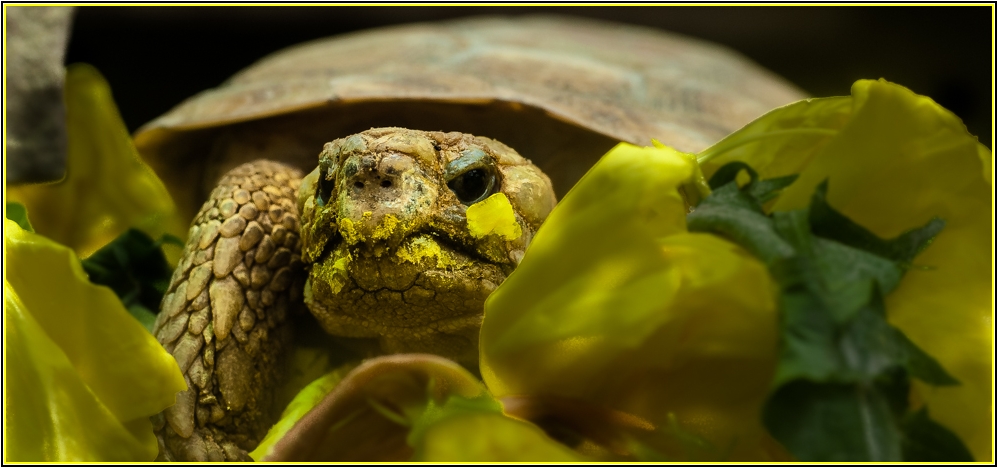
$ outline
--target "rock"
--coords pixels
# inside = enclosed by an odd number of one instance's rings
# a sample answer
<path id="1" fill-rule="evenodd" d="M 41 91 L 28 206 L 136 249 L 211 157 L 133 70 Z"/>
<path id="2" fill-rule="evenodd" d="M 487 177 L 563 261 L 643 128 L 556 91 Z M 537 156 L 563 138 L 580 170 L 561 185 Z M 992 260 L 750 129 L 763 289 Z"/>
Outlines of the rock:
<path id="1" fill-rule="evenodd" d="M 73 11 L 72 7 L 5 6 L 5 35 L 6 83 L 5 87 L 6 131 L 5 171 L 7 184 L 48 182 L 61 179 L 65 173 L 67 152 L 66 111 L 63 98 L 64 58 Z"/>

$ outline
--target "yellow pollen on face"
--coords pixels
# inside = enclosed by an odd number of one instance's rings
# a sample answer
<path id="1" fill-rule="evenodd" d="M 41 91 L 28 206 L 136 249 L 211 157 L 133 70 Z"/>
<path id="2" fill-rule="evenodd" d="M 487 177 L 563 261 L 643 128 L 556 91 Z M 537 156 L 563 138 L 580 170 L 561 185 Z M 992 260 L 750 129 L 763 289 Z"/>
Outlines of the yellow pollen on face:
<path id="1" fill-rule="evenodd" d="M 515 240 L 521 236 L 522 231 L 509 200 L 504 193 L 499 192 L 467 208 L 466 215 L 470 233 L 473 237 L 482 238 L 491 234 L 498 235 L 508 241 Z"/>
<path id="2" fill-rule="evenodd" d="M 364 241 L 364 237 L 356 228 L 352 220 L 348 218 L 341 218 L 339 225 L 339 231 L 347 245 L 354 245 Z"/>
<path id="3" fill-rule="evenodd" d="M 331 257 L 322 262 L 315 265 L 312 273 L 312 277 L 330 286 L 331 294 L 338 294 L 348 282 L 349 277 L 348 270 L 351 259 L 349 252 L 344 248 L 340 248 L 335 251 Z"/>
<path id="4" fill-rule="evenodd" d="M 376 226 L 372 235 L 372 239 L 376 240 L 389 238 L 398 226 L 399 222 L 398 218 L 392 214 L 386 214 L 382 219 L 382 221 Z"/>
<path id="5" fill-rule="evenodd" d="M 439 244 L 428 235 L 423 235 L 413 239 L 399 248 L 396 255 L 401 261 L 415 264 L 419 264 L 421 260 L 425 258 L 436 259 L 436 268 L 447 268 L 457 265 L 458 262 L 445 251 L 442 250 Z"/>

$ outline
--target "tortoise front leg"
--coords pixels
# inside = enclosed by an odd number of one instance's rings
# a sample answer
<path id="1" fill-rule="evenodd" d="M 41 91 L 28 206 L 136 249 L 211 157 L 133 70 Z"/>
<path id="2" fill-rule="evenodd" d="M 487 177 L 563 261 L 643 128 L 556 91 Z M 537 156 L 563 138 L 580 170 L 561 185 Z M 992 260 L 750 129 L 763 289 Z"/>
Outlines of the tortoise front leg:
<path id="1" fill-rule="evenodd" d="M 175 357 L 189 388 L 178 394 L 176 404 L 152 419 L 160 446 L 160 461 L 249 461 L 247 453 L 255 447 L 279 416 L 281 408 L 274 408 L 274 393 L 291 344 L 292 331 L 288 314 L 303 306 L 301 296 L 305 274 L 300 258 L 299 221 L 295 200 L 301 177 L 300 171 L 279 163 L 261 160 L 241 165 L 223 176 L 192 224 L 183 257 L 174 274 L 153 331 L 160 343 Z"/>

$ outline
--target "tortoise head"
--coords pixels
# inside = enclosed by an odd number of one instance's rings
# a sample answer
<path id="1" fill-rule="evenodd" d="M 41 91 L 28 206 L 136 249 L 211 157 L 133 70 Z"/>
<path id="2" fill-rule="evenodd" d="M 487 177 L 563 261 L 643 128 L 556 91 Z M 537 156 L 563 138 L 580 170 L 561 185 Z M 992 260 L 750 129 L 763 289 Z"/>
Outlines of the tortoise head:
<path id="1" fill-rule="evenodd" d="M 458 133 L 426 132 L 395 128 L 378 128 L 327 143 L 319 157 L 319 166 L 302 181 L 298 202 L 302 220 L 302 259 L 310 266 L 305 291 L 306 304 L 327 332 L 337 336 L 377 339 L 384 353 L 431 352 L 473 365 L 477 360 L 477 338 L 485 299 L 517 265 L 532 236 L 556 202 L 550 181 L 540 170 L 509 147 L 491 139 Z"/>

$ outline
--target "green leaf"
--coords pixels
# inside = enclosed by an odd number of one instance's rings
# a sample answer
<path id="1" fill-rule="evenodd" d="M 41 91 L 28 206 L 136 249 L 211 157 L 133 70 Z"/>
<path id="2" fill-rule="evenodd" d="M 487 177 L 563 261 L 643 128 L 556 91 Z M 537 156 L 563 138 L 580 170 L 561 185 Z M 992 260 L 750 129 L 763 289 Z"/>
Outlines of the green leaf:
<path id="1" fill-rule="evenodd" d="M 905 266 L 910 265 L 915 256 L 927 247 L 938 233 L 945 227 L 945 221 L 935 217 L 923 226 L 910 230 L 892 239 L 884 240 L 851 220 L 830 206 L 827 201 L 828 182 L 827 180 L 818 185 L 812 197 L 810 209 L 810 221 L 816 235 L 832 239 L 891 260 Z"/>
<path id="2" fill-rule="evenodd" d="M 92 283 L 110 287 L 134 316 L 144 323 L 148 314 L 155 314 L 171 278 L 172 270 L 160 246 L 165 243 L 175 244 L 178 239 L 165 237 L 155 242 L 143 232 L 135 229 L 130 229 L 83 261 L 82 264 Z"/>
<path id="3" fill-rule="evenodd" d="M 812 462 L 900 461 L 901 457 L 900 445 L 901 433 L 895 422 L 889 402 L 876 390 L 860 384 L 822 384 L 801 380 L 782 386 L 776 391 L 764 410 L 763 418 L 771 433 L 801 461 Z"/>
<path id="4" fill-rule="evenodd" d="M 804 291 L 784 292 L 781 296 L 781 349 L 779 361 L 772 385 L 777 387 L 793 380 L 802 378 L 817 381 L 827 381 L 842 373 L 843 363 L 833 334 L 828 332 L 834 329 L 834 323 L 831 317 L 822 310 L 822 306 L 814 296 Z"/>
<path id="5" fill-rule="evenodd" d="M 156 313 L 138 304 L 133 304 L 127 307 L 128 312 L 142 324 L 145 328 L 151 332 L 156 319 Z"/>
<path id="6" fill-rule="evenodd" d="M 758 173 L 750 166 L 744 162 L 736 161 L 727 164 L 718 169 L 709 180 L 708 184 L 712 191 L 732 182 L 736 182 L 737 176 L 743 171 L 747 172 L 750 178 L 748 185 L 755 183 L 758 179 Z"/>
<path id="7" fill-rule="evenodd" d="M 875 289 L 885 295 L 894 289 L 900 281 L 903 272 L 898 265 L 886 259 L 863 250 L 857 249 L 835 241 L 817 237 L 814 242 L 813 257 L 819 268 L 824 286 L 824 297 L 835 315 L 841 319 L 848 318 L 861 305 L 869 302 Z"/>
<path id="8" fill-rule="evenodd" d="M 186 246 L 184 240 L 172 234 L 168 233 L 164 233 L 156 242 L 157 246 L 167 245 L 171 245 L 176 246 L 182 248 Z"/>
<path id="9" fill-rule="evenodd" d="M 898 339 L 899 333 L 887 323 L 883 313 L 883 307 L 877 296 L 875 303 L 862 308 L 841 332 L 839 343 L 844 362 L 852 377 L 849 381 L 858 381 L 864 383 L 872 383 L 882 376 L 890 374 L 892 370 L 902 366 L 905 361 L 905 353 L 902 342 Z"/>
<path id="10" fill-rule="evenodd" d="M 796 174 L 780 177 L 760 180 L 757 172 L 750 166 L 744 162 L 736 161 L 727 164 L 718 169 L 709 180 L 710 189 L 716 189 L 736 180 L 738 174 L 744 171 L 748 173 L 750 180 L 742 189 L 761 206 L 779 195 L 780 191 L 798 178 Z"/>
<path id="11" fill-rule="evenodd" d="M 769 430 L 790 452 L 803 461 L 900 461 L 900 419 L 907 405 L 912 376 L 936 385 L 952 384 L 956 381 L 933 359 L 887 322 L 883 298 L 898 286 L 908 263 L 943 226 L 938 220 L 886 242 L 837 212 L 825 200 L 827 184 L 817 186 L 810 208 L 776 212 L 767 217 L 750 189 L 760 183 L 754 169 L 736 161 L 719 169 L 710 180 L 714 190 L 688 217 L 688 229 L 719 233 L 735 241 L 764 261 L 780 289 L 781 323 L 781 352 L 763 418 Z M 747 171 L 750 180 L 740 190 L 736 178 L 741 171 Z"/>
<path id="12" fill-rule="evenodd" d="M 788 257 L 793 254 L 793 248 L 777 234 L 770 219 L 763 213 L 761 208 L 755 200 L 739 189 L 736 183 L 732 181 L 714 191 L 691 213 L 687 217 L 687 227 L 692 232 L 711 232 L 722 235 L 745 248 L 765 263 L 769 263 L 778 258 Z"/>
<path id="13" fill-rule="evenodd" d="M 911 396 L 912 382 L 906 369 L 902 367 L 896 366 L 886 370 L 873 382 L 873 386 L 884 396 L 895 418 L 900 419 L 909 411 Z"/>
<path id="14" fill-rule="evenodd" d="M 6 202 L 6 218 L 16 222 L 23 230 L 30 232 L 34 232 L 34 231 L 28 218 L 27 210 L 23 204 L 15 202 Z"/>
<path id="15" fill-rule="evenodd" d="M 964 443 L 953 432 L 941 425 L 929 419 L 928 410 L 924 407 L 905 417 L 902 423 L 904 435 L 902 439 L 902 454 L 905 462 L 925 462 L 950 463 L 973 462 L 974 458 Z"/>
<path id="16" fill-rule="evenodd" d="M 748 188 L 748 193 L 761 204 L 763 204 L 779 196 L 782 190 L 791 184 L 797 179 L 797 174 L 786 176 L 760 180 L 752 184 Z"/>
<path id="17" fill-rule="evenodd" d="M 788 148 L 779 156 L 742 154 L 737 159 L 751 164 L 763 178 L 797 171 L 767 172 L 766 161 L 786 158 L 806 161 L 796 182 L 784 190 L 773 206 L 774 212 L 807 207 L 821 181 L 830 180 L 828 199 L 835 209 L 881 238 L 891 239 L 911 228 L 925 225 L 934 215 L 946 220 L 947 226 L 912 262 L 917 265 L 930 265 L 931 269 L 909 267 L 897 289 L 885 297 L 890 323 L 938 361 L 945 370 L 962 383 L 959 387 L 935 388 L 918 380 L 912 381 L 913 399 L 925 402 L 935 420 L 953 430 L 964 441 L 978 460 L 989 460 L 993 455 L 993 423 L 987 415 L 993 412 L 993 329 L 985 324 L 993 323 L 992 256 L 986 254 L 994 240 L 991 214 L 993 153 L 967 132 L 960 119 L 925 96 L 919 96 L 901 86 L 883 81 L 863 80 L 853 84 L 851 109 L 837 135 L 812 148 Z M 704 172 L 710 176 L 712 168 L 705 165 Z M 723 162 L 726 154 L 710 162 Z"/>
<path id="18" fill-rule="evenodd" d="M 912 376 L 932 385 L 942 386 L 959 385 L 960 382 L 946 371 L 938 361 L 916 345 L 900 330 L 896 330 L 898 343 L 900 341 L 905 353 L 905 367 Z"/>

